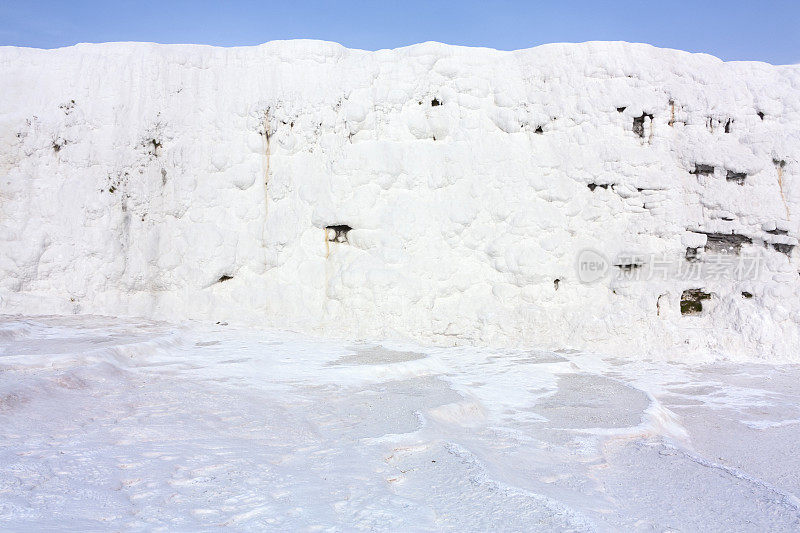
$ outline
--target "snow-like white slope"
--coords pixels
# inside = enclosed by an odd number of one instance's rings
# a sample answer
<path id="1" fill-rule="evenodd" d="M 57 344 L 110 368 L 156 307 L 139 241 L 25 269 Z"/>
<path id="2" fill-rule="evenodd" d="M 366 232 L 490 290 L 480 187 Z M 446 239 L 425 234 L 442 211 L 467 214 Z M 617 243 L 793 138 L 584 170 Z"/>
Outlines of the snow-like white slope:
<path id="1" fill-rule="evenodd" d="M 800 355 L 798 251 L 800 112 L 800 67 L 723 62 L 713 57 L 623 43 L 549 45 L 511 53 L 430 43 L 376 52 L 349 50 L 332 43 L 293 40 L 246 48 L 136 44 L 83 45 L 50 51 L 0 47 L 0 307 L 4 312 L 121 314 L 265 324 L 353 337 L 410 336 L 425 342 L 560 346 L 684 358 L 699 353 L 777 359 Z M 603 277 L 590 281 L 587 259 L 598 259 Z"/>
<path id="2" fill-rule="evenodd" d="M 222 526 L 238 531 L 614 531 L 795 532 L 800 530 L 800 407 L 797 403 L 800 366 L 724 362 L 705 365 L 609 359 L 587 354 L 469 347 L 443 348 L 322 341 L 295 334 L 88 317 L 0 318 L 0 525 L 7 531 L 151 531 L 204 531 Z"/>

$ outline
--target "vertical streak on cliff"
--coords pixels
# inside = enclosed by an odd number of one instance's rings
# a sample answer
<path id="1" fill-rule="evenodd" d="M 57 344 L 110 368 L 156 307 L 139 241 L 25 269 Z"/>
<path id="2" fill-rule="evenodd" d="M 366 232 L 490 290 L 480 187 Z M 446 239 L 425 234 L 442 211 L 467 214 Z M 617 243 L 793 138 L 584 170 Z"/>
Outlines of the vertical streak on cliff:
<path id="1" fill-rule="evenodd" d="M 327 261 L 330 251 L 329 229 L 326 226 L 324 229 L 324 233 L 326 252 L 325 259 L 326 257 L 325 266 L 325 279 L 324 288 L 323 301 L 327 301 L 330 287 L 331 269 L 332 268 L 331 263 Z"/>
<path id="2" fill-rule="evenodd" d="M 265 152 L 265 165 L 264 188 L 264 215 L 265 213 L 264 223 L 262 227 L 262 246 L 266 246 L 266 227 L 268 212 L 268 190 L 270 166 L 270 137 L 269 114 L 269 106 L 264 113 L 264 124 Z"/>
<path id="3" fill-rule="evenodd" d="M 786 210 L 787 216 L 787 220 L 791 220 L 790 212 L 783 189 L 783 183 L 782 185 L 783 177 L 783 166 L 780 161 L 776 166 L 778 175 L 778 181 L 780 193 L 783 202 Z"/>
<path id="4" fill-rule="evenodd" d="M 669 126 L 672 127 L 674 126 L 675 116 L 675 104 L 674 100 L 670 100 L 671 112 L 671 117 L 669 122 Z"/>

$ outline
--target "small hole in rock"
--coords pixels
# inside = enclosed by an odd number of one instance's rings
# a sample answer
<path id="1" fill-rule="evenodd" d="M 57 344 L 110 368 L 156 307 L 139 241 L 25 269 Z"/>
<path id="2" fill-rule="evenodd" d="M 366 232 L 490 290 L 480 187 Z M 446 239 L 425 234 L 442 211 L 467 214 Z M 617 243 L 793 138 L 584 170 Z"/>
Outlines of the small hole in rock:
<path id="1" fill-rule="evenodd" d="M 698 260 L 699 252 L 699 248 L 697 247 L 687 247 L 685 255 L 685 259 L 690 262 L 694 262 Z"/>
<path id="2" fill-rule="evenodd" d="M 758 111 L 757 114 L 761 120 L 763 120 L 765 116 L 765 115 L 762 111 Z"/>
<path id="3" fill-rule="evenodd" d="M 705 247 L 705 251 L 712 254 L 731 255 L 740 255 L 743 244 L 752 244 L 752 239 L 744 235 L 731 233 L 731 234 L 699 232 L 707 235 L 707 241 Z"/>
<path id="4" fill-rule="evenodd" d="M 229 275 L 222 275 L 217 281 L 218 283 L 227 281 L 231 279 L 233 279 L 233 277 Z"/>
<path id="5" fill-rule="evenodd" d="M 343 243 L 347 243 L 348 239 L 347 235 L 352 228 L 348 225 L 331 225 L 326 227 L 326 233 L 328 237 L 328 241 L 332 242 Z"/>
<path id="6" fill-rule="evenodd" d="M 621 113 L 625 111 L 626 109 L 626 107 L 624 106 L 622 107 L 618 107 L 616 108 L 617 112 Z"/>
<path id="7" fill-rule="evenodd" d="M 542 126 L 537 126 L 536 130 L 535 128 L 535 133 L 538 134 L 543 134 L 543 130 Z"/>
<path id="8" fill-rule="evenodd" d="M 682 315 L 700 314 L 703 310 L 702 301 L 707 300 L 711 298 L 711 294 L 705 292 L 701 289 L 689 289 L 682 292 L 680 306 Z"/>
<path id="9" fill-rule="evenodd" d="M 644 138 L 644 121 L 647 116 L 652 122 L 653 118 L 653 114 L 644 113 L 639 117 L 633 117 L 633 132 L 641 138 Z"/>
<path id="10" fill-rule="evenodd" d="M 714 174 L 715 167 L 711 165 L 699 164 L 695 164 L 695 169 L 689 173 L 696 175 L 710 175 Z"/>
<path id="11" fill-rule="evenodd" d="M 437 98 L 433 98 L 431 102 L 431 106 L 437 106 L 441 105 L 441 103 Z"/>
<path id="12" fill-rule="evenodd" d="M 780 229 L 777 228 L 775 229 L 768 230 L 765 232 L 774 235 L 788 235 L 788 230 Z"/>
<path id="13" fill-rule="evenodd" d="M 603 189 L 608 189 L 609 185 L 607 184 L 600 184 L 590 183 L 586 186 L 592 191 L 593 191 L 598 187 L 602 188 Z"/>
<path id="14" fill-rule="evenodd" d="M 737 183 L 739 185 L 743 185 L 748 174 L 741 172 L 736 172 L 728 170 L 726 176 L 726 180 Z"/>
<path id="15" fill-rule="evenodd" d="M 559 285 L 561 281 L 560 279 L 555 279 L 554 282 L 554 290 L 556 290 L 556 292 L 559 288 Z"/>
<path id="16" fill-rule="evenodd" d="M 625 263 L 621 264 L 615 264 L 614 266 L 618 268 L 623 272 L 631 272 L 643 266 L 641 263 Z"/>
<path id="17" fill-rule="evenodd" d="M 794 245 L 782 243 L 772 243 L 772 246 L 775 250 L 788 256 L 790 256 L 794 247 Z"/>
<path id="18" fill-rule="evenodd" d="M 751 299 L 753 296 L 753 294 L 749 292 L 745 291 L 744 291 L 740 294 L 746 299 Z"/>

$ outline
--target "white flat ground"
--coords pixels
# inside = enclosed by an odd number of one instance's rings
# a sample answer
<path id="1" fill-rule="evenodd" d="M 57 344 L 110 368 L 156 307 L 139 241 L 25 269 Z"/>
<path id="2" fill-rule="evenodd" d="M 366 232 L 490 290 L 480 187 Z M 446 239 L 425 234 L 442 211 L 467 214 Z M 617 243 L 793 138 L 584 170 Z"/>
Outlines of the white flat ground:
<path id="1" fill-rule="evenodd" d="M 800 523 L 800 367 L 725 363 L 697 365 L 615 359 L 590 354 L 468 348 L 424 348 L 398 344 L 374 345 L 311 338 L 291 333 L 89 317 L 4 317 L 0 325 L 0 527 L 7 530 L 167 529 L 190 531 L 226 526 L 239 530 L 486 530 L 799 531 Z"/>

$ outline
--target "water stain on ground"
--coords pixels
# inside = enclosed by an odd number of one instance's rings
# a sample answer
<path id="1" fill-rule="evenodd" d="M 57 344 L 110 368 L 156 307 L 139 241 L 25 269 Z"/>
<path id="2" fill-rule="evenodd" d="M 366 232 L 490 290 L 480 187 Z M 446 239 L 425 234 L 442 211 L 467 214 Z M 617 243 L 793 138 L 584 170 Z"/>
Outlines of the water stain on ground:
<path id="1" fill-rule="evenodd" d="M 378 346 L 372 346 L 368 347 L 360 347 L 356 349 L 356 353 L 343 356 L 336 360 L 330 363 L 330 365 L 382 365 L 413 361 L 425 358 L 426 354 L 408 351 L 398 351 L 392 350 Z"/>
<path id="2" fill-rule="evenodd" d="M 649 399 L 645 393 L 612 379 L 590 374 L 571 374 L 560 376 L 558 380 L 558 391 L 540 400 L 533 409 L 535 413 L 547 419 L 551 428 L 575 429 L 582 428 L 611 428 L 632 427 L 641 423 L 645 411 L 649 405 Z"/>

